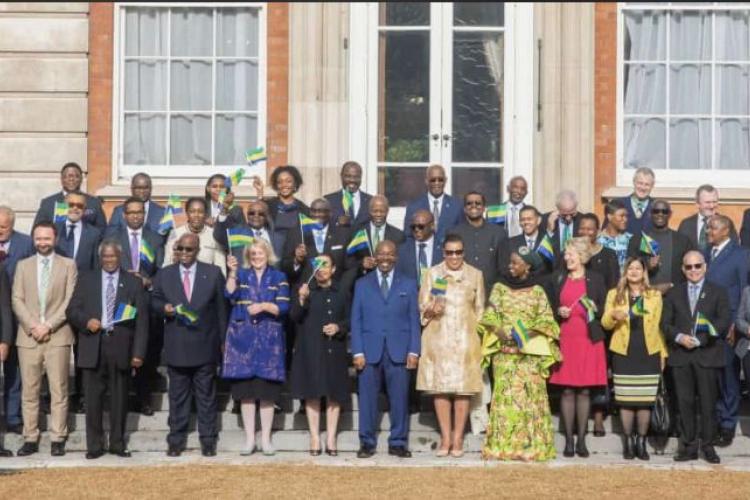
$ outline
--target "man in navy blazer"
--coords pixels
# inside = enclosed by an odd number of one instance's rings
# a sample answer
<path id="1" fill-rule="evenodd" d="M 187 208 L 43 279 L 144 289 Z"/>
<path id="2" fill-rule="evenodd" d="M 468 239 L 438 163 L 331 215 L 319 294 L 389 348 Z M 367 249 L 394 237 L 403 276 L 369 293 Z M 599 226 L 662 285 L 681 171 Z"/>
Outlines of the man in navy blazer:
<path id="1" fill-rule="evenodd" d="M 418 287 L 421 282 L 422 270 L 438 264 L 442 261 L 442 248 L 434 233 L 434 220 L 432 214 L 426 210 L 420 210 L 415 213 L 409 226 L 411 232 L 407 238 L 399 247 L 397 269 L 399 273 L 417 281 Z"/>
<path id="2" fill-rule="evenodd" d="M 61 170 L 61 179 L 62 191 L 49 196 L 42 200 L 36 214 L 33 225 L 34 226 L 40 222 L 54 222 L 54 216 L 55 204 L 64 202 L 67 194 L 73 192 L 81 192 L 81 187 L 83 179 L 83 171 L 77 163 L 71 162 L 64 165 Z M 100 199 L 85 193 L 87 207 L 84 213 L 84 220 L 89 224 L 98 228 L 103 231 L 106 228 L 107 222 Z"/>
<path id="3" fill-rule="evenodd" d="M 748 251 L 737 244 L 731 237 L 731 219 L 722 215 L 714 215 L 708 220 L 707 237 L 709 245 L 705 252 L 705 259 L 708 264 L 706 280 L 725 289 L 729 299 L 732 323 L 736 317 L 742 292 L 748 282 Z M 719 378 L 721 396 L 717 403 L 717 411 L 719 431 L 717 445 L 722 446 L 729 446 L 732 442 L 737 424 L 740 401 L 740 362 L 732 347 L 734 336 L 734 327 L 732 326 L 728 335 L 729 342 L 724 343 L 724 350 L 726 364 Z"/>
<path id="4" fill-rule="evenodd" d="M 190 414 L 191 398 L 195 398 L 198 416 L 198 430 L 203 456 L 215 456 L 218 431 L 216 424 L 216 371 L 220 358 L 220 349 L 226 334 L 228 311 L 224 296 L 225 283 L 222 271 L 216 266 L 196 261 L 200 246 L 198 236 L 192 233 L 185 233 L 177 241 L 175 246 L 181 248 L 180 262 L 164 267 L 154 279 L 152 309 L 165 318 L 164 345 L 164 359 L 168 369 L 169 423 L 170 431 L 167 437 L 169 457 L 178 457 L 185 448 Z M 180 305 L 185 306 L 197 316 L 193 321 L 177 312 Z"/>
<path id="5" fill-rule="evenodd" d="M 33 255 L 35 251 L 31 237 L 27 235 L 14 230 L 15 218 L 15 212 L 9 207 L 0 205 L 0 260 L 4 265 L 4 271 L 12 285 L 14 278 L 16 266 L 19 261 Z M 21 434 L 22 430 L 21 397 L 21 384 L 18 360 L 15 342 L 11 342 L 8 358 L 3 365 L 4 379 L 4 390 L 3 394 L 6 422 L 6 431 Z M 17 329 L 16 317 L 12 316 L 12 335 L 14 340 Z"/>
<path id="6" fill-rule="evenodd" d="M 330 203 L 332 220 L 336 226 L 345 226 L 356 227 L 367 223 L 370 219 L 368 207 L 372 196 L 360 190 L 362 179 L 362 168 L 360 164 L 354 161 L 347 161 L 342 166 L 340 174 L 342 189 L 324 196 Z M 347 191 L 352 195 L 353 206 L 347 211 L 344 210 L 343 203 L 344 196 Z"/>
<path id="7" fill-rule="evenodd" d="M 452 197 L 444 192 L 447 179 L 444 168 L 440 165 L 432 165 L 427 169 L 425 180 L 428 190 L 426 194 L 407 206 L 404 221 L 404 231 L 407 232 L 407 228 L 418 210 L 426 210 L 430 212 L 435 220 L 435 231 L 437 242 L 442 244 L 448 230 L 459 224 L 463 217 L 463 207 L 461 201 Z"/>
<path id="8" fill-rule="evenodd" d="M 376 248 L 377 270 L 356 281 L 351 318 L 351 348 L 354 366 L 358 370 L 359 426 L 360 449 L 357 454 L 358 458 L 368 458 L 374 454 L 377 445 L 376 428 L 378 421 L 378 395 L 384 380 L 389 400 L 389 413 L 391 425 L 389 440 L 389 454 L 403 458 L 412 456 L 408 448 L 409 416 L 408 407 L 410 370 L 416 370 L 421 352 L 420 326 L 418 306 L 418 291 L 416 282 L 394 269 L 397 258 L 395 243 L 385 239 Z"/>
<path id="9" fill-rule="evenodd" d="M 140 199 L 144 202 L 145 220 L 145 226 L 153 232 L 159 234 L 159 224 L 165 212 L 165 207 L 151 200 L 152 186 L 152 181 L 150 176 L 145 173 L 136 173 L 131 180 L 131 196 Z M 126 225 L 124 214 L 124 204 L 115 207 L 112 214 L 109 224 L 110 226 L 119 227 Z"/>
<path id="10" fill-rule="evenodd" d="M 68 204 L 68 219 L 57 223 L 57 231 L 56 252 L 61 255 L 75 260 L 77 267 L 79 271 L 88 271 L 98 268 L 98 246 L 102 238 L 102 232 L 97 228 L 86 223 L 83 219 L 83 215 L 86 208 L 86 197 L 81 193 L 70 193 L 65 197 Z"/>
<path id="11" fill-rule="evenodd" d="M 648 231 L 651 227 L 651 214 L 650 210 L 653 199 L 650 195 L 653 189 L 655 182 L 655 173 L 650 167 L 640 167 L 635 170 L 633 181 L 634 191 L 629 195 L 618 199 L 627 209 L 628 214 L 626 231 L 634 235 L 639 234 L 644 230 Z"/>

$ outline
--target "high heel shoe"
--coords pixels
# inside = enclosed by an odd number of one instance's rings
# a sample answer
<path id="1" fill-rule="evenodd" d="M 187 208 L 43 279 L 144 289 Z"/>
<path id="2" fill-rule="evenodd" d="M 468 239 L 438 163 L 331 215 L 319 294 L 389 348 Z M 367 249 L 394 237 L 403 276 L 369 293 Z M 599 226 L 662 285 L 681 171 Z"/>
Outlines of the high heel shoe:
<path id="1" fill-rule="evenodd" d="M 631 435 L 625 435 L 624 439 L 623 458 L 627 460 L 631 460 L 635 458 L 635 438 Z"/>
<path id="2" fill-rule="evenodd" d="M 566 457 L 571 457 L 575 456 L 575 450 L 573 437 L 567 437 L 566 435 L 566 440 L 565 447 L 563 452 L 563 456 Z"/>
<path id="3" fill-rule="evenodd" d="M 579 457 L 584 458 L 588 458 L 590 454 L 586 446 L 585 438 L 585 434 L 578 437 L 575 448 L 575 452 Z"/>
<path id="4" fill-rule="evenodd" d="M 635 455 L 638 459 L 646 461 L 650 460 L 650 456 L 647 450 L 647 440 L 646 436 L 638 435 L 635 442 Z"/>

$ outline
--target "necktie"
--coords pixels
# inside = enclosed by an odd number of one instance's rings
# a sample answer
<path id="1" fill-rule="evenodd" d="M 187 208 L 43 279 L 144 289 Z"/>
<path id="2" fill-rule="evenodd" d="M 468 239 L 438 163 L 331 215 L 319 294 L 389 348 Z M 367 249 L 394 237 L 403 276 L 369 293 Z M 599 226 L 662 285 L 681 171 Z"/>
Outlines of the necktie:
<path id="1" fill-rule="evenodd" d="M 418 278 L 421 283 L 421 277 L 422 271 L 428 267 L 426 252 L 426 243 L 419 243 L 418 264 Z"/>
<path id="2" fill-rule="evenodd" d="M 190 272 L 189 270 L 185 270 L 183 275 L 183 289 L 188 302 L 191 300 L 191 291 Z"/>
<path id="3" fill-rule="evenodd" d="M 388 273 L 382 273 L 382 276 L 380 285 L 381 293 L 384 299 L 387 299 L 389 291 L 388 277 Z"/>
<path id="4" fill-rule="evenodd" d="M 645 207 L 645 201 L 636 199 L 636 203 L 635 210 L 636 218 L 640 218 L 643 214 Z"/>
<path id="5" fill-rule="evenodd" d="M 707 223 L 708 217 L 703 217 L 702 219 L 703 223 L 699 234 L 699 239 L 698 243 L 700 248 L 705 248 L 706 246 L 707 241 L 706 234 Z"/>
<path id="6" fill-rule="evenodd" d="M 510 225 L 508 228 L 508 233 L 510 237 L 515 236 L 520 233 L 519 227 L 518 212 L 518 208 L 515 206 L 511 206 L 511 218 Z"/>
<path id="7" fill-rule="evenodd" d="M 65 240 L 66 240 L 65 244 L 66 256 L 73 258 L 75 257 L 75 242 L 74 238 L 75 224 L 68 224 L 67 229 L 68 227 Z"/>
<path id="8" fill-rule="evenodd" d="M 565 247 L 566 243 L 571 236 L 571 228 L 572 224 L 563 224 L 563 230 L 561 240 L 561 250 L 565 251 Z"/>
<path id="9" fill-rule="evenodd" d="M 314 230 L 314 237 L 316 249 L 318 254 L 320 254 L 324 252 L 325 241 L 324 234 L 322 230 Z"/>
<path id="10" fill-rule="evenodd" d="M 40 307 L 40 315 L 43 323 L 45 321 L 46 305 L 46 295 L 47 289 L 49 285 L 50 273 L 50 258 L 42 258 L 42 267 L 40 279 L 39 301 Z"/>
<path id="11" fill-rule="evenodd" d="M 373 233 L 372 238 L 372 243 L 373 251 L 376 249 L 380 241 L 380 228 L 376 227 L 375 226 L 372 232 Z"/>
<path id="12" fill-rule="evenodd" d="M 691 313 L 693 315 L 695 314 L 695 310 L 697 303 L 699 289 L 698 285 L 692 284 L 689 287 L 689 299 L 690 303 Z"/>
<path id="13" fill-rule="evenodd" d="M 711 252 L 711 261 L 713 262 L 716 258 L 719 253 L 719 249 L 718 247 L 714 247 Z"/>
<path id="14" fill-rule="evenodd" d="M 136 232 L 132 232 L 131 235 L 130 245 L 131 259 L 131 270 L 138 271 L 139 267 L 139 261 L 140 251 L 139 247 L 138 236 Z"/>
<path id="15" fill-rule="evenodd" d="M 438 223 L 440 215 L 439 200 L 434 200 L 433 203 L 433 213 L 435 230 L 437 231 Z"/>
<path id="16" fill-rule="evenodd" d="M 114 277 L 111 273 L 107 277 L 108 283 L 105 291 L 106 311 L 106 319 L 105 326 L 111 327 L 113 322 L 115 309 L 115 299 L 116 295 L 114 283 Z"/>
<path id="17" fill-rule="evenodd" d="M 527 246 L 528 248 L 533 250 L 535 246 L 535 239 L 533 238 L 528 238 L 526 239 L 527 243 Z"/>

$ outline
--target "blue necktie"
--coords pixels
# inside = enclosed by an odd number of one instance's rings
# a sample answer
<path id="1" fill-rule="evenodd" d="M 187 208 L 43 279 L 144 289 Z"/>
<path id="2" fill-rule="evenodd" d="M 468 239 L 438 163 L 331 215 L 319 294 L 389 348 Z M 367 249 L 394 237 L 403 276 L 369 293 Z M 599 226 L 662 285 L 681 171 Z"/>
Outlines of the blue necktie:
<path id="1" fill-rule="evenodd" d="M 325 238 L 322 230 L 317 230 L 315 231 L 314 232 L 314 237 L 316 249 L 319 254 L 323 253 L 325 244 Z"/>
<path id="2" fill-rule="evenodd" d="M 389 291 L 388 277 L 388 273 L 382 273 L 382 275 L 380 287 L 383 298 L 387 300 L 388 295 Z"/>

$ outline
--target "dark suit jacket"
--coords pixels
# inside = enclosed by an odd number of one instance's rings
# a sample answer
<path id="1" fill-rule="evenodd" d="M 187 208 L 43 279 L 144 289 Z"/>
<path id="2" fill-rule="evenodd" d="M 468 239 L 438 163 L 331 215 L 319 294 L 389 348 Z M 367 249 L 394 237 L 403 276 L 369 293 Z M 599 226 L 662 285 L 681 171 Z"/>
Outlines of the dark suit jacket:
<path id="1" fill-rule="evenodd" d="M 359 211 L 355 215 L 353 223 L 348 224 L 353 227 L 360 226 L 370 221 L 369 210 L 369 203 L 372 197 L 371 195 L 360 190 L 360 202 Z M 345 215 L 342 203 L 342 190 L 338 190 L 338 191 L 325 195 L 324 198 L 329 201 L 331 208 L 331 220 L 337 225 L 339 217 Z"/>
<path id="2" fill-rule="evenodd" d="M 605 336 L 601 324 L 601 318 L 604 312 L 606 300 L 607 292 L 602 276 L 595 272 L 586 270 L 585 274 L 586 284 L 586 294 L 595 304 L 597 309 L 595 319 L 588 324 L 590 339 L 595 342 L 600 340 L 604 340 Z M 555 273 L 546 283 L 545 289 L 556 320 L 560 323 L 564 320 L 558 314 L 558 309 L 561 305 L 560 298 L 562 290 L 568 275 L 567 270 L 562 270 Z"/>
<path id="3" fill-rule="evenodd" d="M 151 246 L 155 253 L 155 265 L 149 269 L 141 264 L 140 269 L 141 274 L 146 277 L 153 277 L 158 269 L 162 266 L 164 256 L 163 237 L 151 231 L 144 226 L 142 236 Z M 127 226 L 121 226 L 117 228 L 111 227 L 105 235 L 105 239 L 114 239 L 119 242 L 122 247 L 121 268 L 125 271 L 131 270 L 132 266 L 130 255 L 130 238 Z"/>
<path id="4" fill-rule="evenodd" d="M 196 262 L 197 268 L 190 302 L 185 295 L 180 274 L 180 264 L 172 264 L 160 270 L 154 281 L 151 305 L 153 311 L 164 317 L 164 305 L 169 304 L 176 306 L 183 303 L 199 315 L 195 325 L 187 325 L 175 317 L 166 317 L 164 329 L 164 360 L 167 365 L 179 367 L 191 367 L 220 362 L 220 347 L 226 335 L 228 311 L 224 293 L 225 283 L 222 272 L 217 266 Z"/>
<path id="5" fill-rule="evenodd" d="M 57 224 L 57 238 L 55 250 L 58 254 L 75 260 L 78 270 L 81 271 L 92 270 L 98 268 L 98 247 L 102 239 L 102 231 L 95 227 L 89 225 L 84 222 L 82 224 L 81 234 L 79 242 L 78 251 L 75 256 L 70 254 L 65 245 L 65 240 L 67 228 L 66 223 L 62 222 Z"/>
<path id="6" fill-rule="evenodd" d="M 689 217 L 688 217 L 681 221 L 678 228 L 678 232 L 686 236 L 691 242 L 694 248 L 699 248 L 698 241 L 698 235 L 697 231 L 699 214 L 695 214 Z M 739 241 L 738 235 L 733 222 L 730 220 L 730 238 L 736 242 Z"/>
<path id="7" fill-rule="evenodd" d="M 417 280 L 418 276 L 417 263 L 417 243 L 415 239 L 411 238 L 407 238 L 398 248 L 398 260 L 396 264 L 396 271 L 406 277 L 413 280 Z M 432 257 L 431 262 L 428 263 L 431 267 L 438 264 L 443 260 L 442 246 L 434 236 Z"/>
<path id="8" fill-rule="evenodd" d="M 151 200 L 150 199 L 148 214 L 144 225 L 153 232 L 158 234 L 159 226 L 161 220 L 165 212 L 165 207 Z M 113 211 L 112 216 L 109 222 L 110 227 L 116 227 L 126 226 L 126 223 L 124 219 L 124 207 L 122 204 L 115 207 Z"/>
<path id="9" fill-rule="evenodd" d="M 588 263 L 586 264 L 586 268 L 601 275 L 607 290 L 615 288 L 620 278 L 619 264 L 616 253 L 612 250 L 602 246 L 600 251 L 596 254 L 592 256 Z"/>
<path id="10" fill-rule="evenodd" d="M 9 239 L 10 244 L 8 250 L 8 254 L 3 262 L 5 266 L 5 271 L 8 276 L 12 285 L 14 279 L 16 267 L 18 262 L 34 254 L 35 250 L 31 236 L 18 232 L 14 230 Z"/>
<path id="11" fill-rule="evenodd" d="M 126 370 L 130 367 L 130 360 L 134 357 L 145 359 L 149 332 L 149 314 L 148 295 L 144 290 L 140 280 L 126 272 L 120 271 L 116 291 L 116 308 L 121 304 L 133 305 L 136 309 L 136 319 L 116 323 L 112 332 L 110 356 L 114 358 L 117 369 Z M 102 269 L 86 270 L 79 275 L 74 292 L 66 312 L 67 318 L 77 332 L 78 342 L 78 356 L 77 361 L 79 368 L 98 368 L 102 332 L 91 333 L 87 328 L 87 324 L 90 319 L 102 320 Z"/>
<path id="12" fill-rule="evenodd" d="M 11 300 L 11 283 L 8 277 L 5 267 L 5 262 L 0 265 L 0 342 L 8 345 L 12 345 L 14 340 L 15 334 L 13 330 L 13 322 Z"/>
<path id="13" fill-rule="evenodd" d="M 318 255 L 313 234 L 309 231 L 304 234 L 304 241 L 307 251 L 307 259 L 303 266 L 295 270 L 294 265 L 294 258 L 295 248 L 302 242 L 299 225 L 287 232 L 282 255 L 281 270 L 287 275 L 291 289 L 295 288 L 292 284 L 298 284 L 308 279 L 312 273 L 312 267 L 309 261 Z M 358 267 L 355 257 L 347 255 L 346 248 L 351 239 L 351 231 L 350 227 L 336 226 L 329 222 L 323 253 L 331 255 L 333 263 L 336 268 L 335 279 L 340 280 L 346 270 Z"/>
<path id="14" fill-rule="evenodd" d="M 750 249 L 750 209 L 744 210 L 743 216 L 740 234 L 740 238 L 742 246 Z"/>
<path id="15" fill-rule="evenodd" d="M 215 222 L 213 229 L 213 237 L 216 242 L 221 245 L 227 255 L 231 254 L 238 259 L 242 266 L 243 255 L 244 247 L 239 247 L 229 249 L 228 242 L 227 229 L 234 228 L 240 226 L 248 229 L 252 229 L 247 223 L 238 223 L 228 218 L 223 222 Z M 273 250 L 277 257 L 281 257 L 283 250 L 284 237 L 283 233 L 275 231 L 272 226 L 267 226 L 263 228 L 269 236 Z"/>
<path id="16" fill-rule="evenodd" d="M 460 223 L 463 219 L 463 209 L 461 201 L 447 194 L 444 194 L 439 220 L 437 224 L 436 239 L 441 245 L 448 231 Z M 409 227 L 414 213 L 420 210 L 426 210 L 432 213 L 432 208 L 429 203 L 428 195 L 424 194 L 415 201 L 408 205 L 406 209 L 403 227 L 406 232 Z"/>
<path id="17" fill-rule="evenodd" d="M 651 228 L 651 207 L 653 202 L 653 198 L 649 197 L 645 208 L 641 218 L 637 218 L 631 202 L 632 194 L 624 197 L 617 198 L 617 201 L 619 201 L 626 207 L 628 219 L 626 231 L 634 235 L 639 233 L 644 230 L 649 231 Z"/>
<path id="18" fill-rule="evenodd" d="M 700 366 L 712 368 L 725 366 L 724 339 L 732 320 L 727 294 L 723 288 L 706 280 L 696 305 L 696 315 L 691 314 L 688 293 L 688 283 L 684 282 L 674 287 L 665 295 L 660 326 L 665 338 L 669 344 L 670 352 L 667 359 L 670 366 L 684 366 L 694 359 Z M 679 333 L 690 335 L 694 330 L 697 312 L 701 312 L 712 324 L 719 334 L 718 338 L 712 337 L 705 333 L 696 333 L 700 344 L 698 348 L 689 350 L 676 343 L 676 338 Z"/>
<path id="19" fill-rule="evenodd" d="M 731 314 L 731 318 L 735 317 L 738 309 L 742 291 L 748 283 L 748 277 L 749 255 L 748 250 L 740 246 L 733 241 L 729 241 L 722 251 L 719 253 L 715 260 L 710 260 L 710 246 L 705 253 L 705 258 L 708 263 L 708 269 L 706 275 L 706 280 L 725 288 L 729 299 Z"/>
<path id="20" fill-rule="evenodd" d="M 83 219 L 86 223 L 96 227 L 102 231 L 106 230 L 107 221 L 99 198 L 83 193 L 86 198 L 86 208 L 84 212 Z M 55 203 L 64 202 L 65 198 L 62 191 L 44 198 L 41 202 L 34 220 L 34 224 L 44 221 L 49 222 L 53 222 L 54 216 L 54 209 Z"/>
<path id="21" fill-rule="evenodd" d="M 687 236 L 676 231 L 669 229 L 668 230 L 672 235 L 672 254 L 670 274 L 670 279 L 673 284 L 684 282 L 686 279 L 682 270 L 682 260 L 685 254 L 689 251 L 695 249 L 694 245 Z M 630 240 L 628 247 L 628 255 L 632 257 L 648 258 L 650 256 L 640 250 L 640 245 L 643 233 L 633 233 L 633 237 Z M 644 233 L 652 237 L 655 230 L 652 228 Z M 658 270 L 649 271 L 649 277 L 653 277 Z"/>

